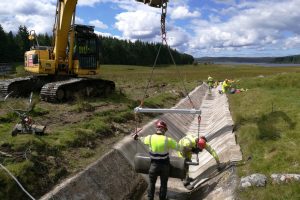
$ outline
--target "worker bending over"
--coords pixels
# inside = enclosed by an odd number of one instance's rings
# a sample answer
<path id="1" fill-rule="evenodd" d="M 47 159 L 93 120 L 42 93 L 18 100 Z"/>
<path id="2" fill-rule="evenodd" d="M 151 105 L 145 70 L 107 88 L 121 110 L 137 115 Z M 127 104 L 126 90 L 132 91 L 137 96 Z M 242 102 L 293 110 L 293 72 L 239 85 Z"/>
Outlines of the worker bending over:
<path id="1" fill-rule="evenodd" d="M 184 137 L 178 142 L 180 147 L 180 151 L 178 153 L 179 157 L 181 157 L 185 158 L 186 162 L 191 162 L 192 154 L 193 153 L 197 154 L 203 150 L 204 149 L 205 149 L 213 156 L 216 161 L 218 166 L 218 170 L 220 170 L 221 166 L 220 163 L 219 158 L 215 150 L 207 143 L 207 139 L 203 136 L 199 138 L 195 136 L 191 135 L 188 135 Z M 189 190 L 189 185 L 192 180 L 189 176 L 188 170 L 189 166 L 189 165 L 186 164 L 186 169 L 187 173 L 185 178 L 183 181 L 184 186 L 188 188 Z"/>
<path id="2" fill-rule="evenodd" d="M 156 181 L 158 176 L 160 176 L 160 181 L 161 183 L 159 197 L 160 200 L 166 200 L 167 196 L 167 184 L 169 176 L 170 168 L 169 149 L 179 150 L 179 146 L 175 140 L 171 138 L 164 136 L 167 130 L 167 124 L 163 121 L 159 120 L 155 123 L 156 129 L 156 133 L 152 135 L 149 135 L 145 137 L 140 137 L 136 134 L 133 136 L 135 140 L 139 139 L 143 143 L 149 147 L 149 152 L 151 160 L 151 163 L 149 171 L 149 175 L 148 196 L 148 200 L 154 200 L 155 187 Z"/>

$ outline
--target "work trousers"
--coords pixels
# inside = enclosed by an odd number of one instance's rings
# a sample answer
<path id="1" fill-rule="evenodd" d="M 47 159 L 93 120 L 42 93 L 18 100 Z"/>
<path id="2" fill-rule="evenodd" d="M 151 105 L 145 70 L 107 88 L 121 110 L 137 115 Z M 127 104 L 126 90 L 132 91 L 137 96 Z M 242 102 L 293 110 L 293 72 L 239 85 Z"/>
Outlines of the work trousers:
<path id="1" fill-rule="evenodd" d="M 160 176 L 160 180 L 161 184 L 160 188 L 159 197 L 160 200 L 166 200 L 167 196 L 167 184 L 169 176 L 170 170 L 170 163 L 168 162 L 163 163 L 155 162 L 151 162 L 150 168 L 149 171 L 149 183 L 150 181 L 148 188 L 148 200 L 154 200 L 155 188 L 156 181 L 158 176 Z"/>
<path id="2" fill-rule="evenodd" d="M 187 162 L 191 162 L 191 159 L 189 158 L 185 158 L 185 163 L 184 168 L 185 166 L 186 175 L 184 179 L 183 178 L 183 182 L 185 186 L 189 184 L 190 181 L 188 180 L 190 179 L 189 176 L 189 164 L 188 166 Z"/>

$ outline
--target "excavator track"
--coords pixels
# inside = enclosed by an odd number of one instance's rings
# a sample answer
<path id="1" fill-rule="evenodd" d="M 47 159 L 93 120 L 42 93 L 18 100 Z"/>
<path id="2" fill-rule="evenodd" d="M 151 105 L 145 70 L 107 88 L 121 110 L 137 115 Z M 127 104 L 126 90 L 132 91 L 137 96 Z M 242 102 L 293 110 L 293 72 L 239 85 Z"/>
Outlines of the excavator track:
<path id="1" fill-rule="evenodd" d="M 49 83 L 43 86 L 40 93 L 40 96 L 43 101 L 52 102 L 63 102 L 71 100 L 77 97 L 88 96 L 88 97 L 95 96 L 104 96 L 110 93 L 115 90 L 115 85 L 113 81 L 99 79 L 83 78 L 72 78 L 72 79 L 60 81 Z"/>
<path id="2" fill-rule="evenodd" d="M 0 97 L 4 97 L 8 94 L 12 92 L 11 96 L 20 97 L 28 96 L 32 91 L 40 92 L 40 97 L 43 101 L 54 102 L 63 102 L 68 101 L 73 99 L 77 96 L 89 96 L 87 97 L 96 96 L 103 96 L 107 95 L 112 92 L 115 88 L 115 83 L 112 81 L 99 79 L 85 78 L 68 78 L 67 81 L 64 77 L 60 77 L 61 80 L 53 82 L 53 77 L 47 76 L 29 76 L 23 77 L 3 80 L 0 81 Z"/>
<path id="3" fill-rule="evenodd" d="M 37 77 L 29 76 L 27 77 L 20 77 L 11 79 L 1 80 L 0 83 L 0 96 L 4 97 L 8 94 L 12 92 L 12 95 L 10 96 L 24 96 L 28 95 L 31 91 L 35 91 L 39 89 L 40 85 L 43 84 L 41 80 L 40 82 Z"/>

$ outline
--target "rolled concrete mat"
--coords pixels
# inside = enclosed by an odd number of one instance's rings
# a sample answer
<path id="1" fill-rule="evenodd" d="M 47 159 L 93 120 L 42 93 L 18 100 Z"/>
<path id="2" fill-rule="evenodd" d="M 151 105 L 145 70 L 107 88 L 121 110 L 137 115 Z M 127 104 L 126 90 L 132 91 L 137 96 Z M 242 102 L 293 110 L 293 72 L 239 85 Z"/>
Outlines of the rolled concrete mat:
<path id="1" fill-rule="evenodd" d="M 169 177 L 175 178 L 184 179 L 186 175 L 185 160 L 181 158 L 177 157 L 170 156 L 170 173 Z M 134 167 L 136 172 L 139 173 L 148 174 L 149 172 L 151 161 L 149 155 L 141 153 L 137 153 L 134 158 Z"/>

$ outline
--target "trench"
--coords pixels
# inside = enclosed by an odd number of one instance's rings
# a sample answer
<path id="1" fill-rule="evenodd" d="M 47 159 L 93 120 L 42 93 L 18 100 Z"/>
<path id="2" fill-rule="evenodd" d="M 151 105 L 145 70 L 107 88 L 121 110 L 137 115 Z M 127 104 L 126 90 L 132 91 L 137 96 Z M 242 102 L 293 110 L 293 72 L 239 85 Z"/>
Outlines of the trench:
<path id="1" fill-rule="evenodd" d="M 120 200 L 124 199 L 133 200 L 142 200 L 146 199 L 145 194 L 148 179 L 146 175 L 136 173 L 134 169 L 134 157 L 137 152 L 142 153 L 147 153 L 148 151 L 144 145 L 134 140 L 128 135 L 119 142 L 107 153 L 98 160 L 76 175 L 65 180 L 51 191 L 40 198 L 43 200 L 81 200 L 85 199 L 92 200 Z M 215 149 L 219 156 L 222 163 L 229 163 L 233 161 L 240 161 L 242 158 L 239 145 L 236 144 L 235 135 L 233 131 L 233 122 L 230 113 L 226 95 L 221 95 L 214 89 L 209 93 L 207 84 L 202 84 L 194 89 L 189 95 L 196 109 L 202 110 L 200 129 L 200 135 L 204 135 L 208 139 L 208 143 Z M 216 168 L 216 164 L 212 156 L 208 152 L 204 151 L 199 154 L 199 166 L 190 166 L 190 176 L 196 180 L 193 183 L 194 189 L 190 191 L 183 187 L 181 180 L 170 178 L 168 184 L 168 199 L 181 200 L 189 199 L 193 200 L 206 199 L 221 199 L 232 198 L 234 195 L 234 190 L 237 184 L 237 179 L 234 165 L 228 166 L 223 172 L 217 172 Z M 172 114 L 168 113 L 160 116 L 159 118 L 167 122 L 168 126 L 167 136 L 174 138 L 177 141 L 187 134 L 197 135 L 198 129 L 198 119 L 196 115 L 178 114 Z M 139 134 L 145 136 L 155 132 L 154 124 L 157 119 L 154 119 L 145 125 Z M 178 102 L 174 108 L 181 108 L 185 109 L 192 108 L 189 100 L 187 97 Z M 159 190 L 159 180 L 157 186 L 157 193 Z"/>

